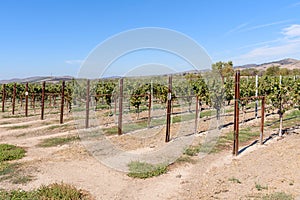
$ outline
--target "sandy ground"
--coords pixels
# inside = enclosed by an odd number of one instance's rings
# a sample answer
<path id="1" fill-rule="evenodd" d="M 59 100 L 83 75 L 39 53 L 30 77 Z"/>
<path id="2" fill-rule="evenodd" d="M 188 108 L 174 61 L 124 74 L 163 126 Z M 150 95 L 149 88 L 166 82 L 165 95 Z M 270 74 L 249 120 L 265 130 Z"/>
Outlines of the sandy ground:
<path id="1" fill-rule="evenodd" d="M 167 173 L 160 176 L 144 180 L 130 178 L 123 172 L 115 170 L 104 165 L 88 153 L 82 144 L 78 141 L 55 147 L 43 148 L 36 145 L 44 138 L 69 135 L 76 135 L 78 131 L 71 127 L 64 127 L 53 129 L 48 127 L 58 122 L 51 117 L 42 122 L 35 117 L 25 119 L 1 119 L 0 132 L 1 143 L 8 143 L 18 145 L 25 148 L 27 152 L 26 157 L 16 162 L 23 163 L 24 172 L 32 176 L 33 180 L 25 184 L 13 184 L 8 181 L 0 181 L 0 188 L 7 189 L 15 189 L 19 188 L 27 190 L 36 188 L 43 184 L 58 182 L 68 183 L 88 191 L 97 199 L 118 199 L 122 200 L 147 199 L 153 200 L 170 199 L 251 199 L 275 192 L 285 192 L 292 195 L 296 198 L 300 196 L 300 150 L 299 146 L 300 140 L 299 129 L 295 129 L 291 134 L 286 135 L 282 139 L 274 136 L 263 145 L 255 144 L 244 151 L 237 157 L 231 156 L 231 151 L 225 150 L 221 152 L 193 158 L 197 163 L 179 163 L 172 165 Z M 130 150 L 147 147 L 153 145 L 159 146 L 164 144 L 157 141 L 163 139 L 161 134 L 152 134 L 152 140 L 138 144 L 139 137 L 132 139 L 129 133 L 128 138 L 122 137 L 111 139 L 126 150 Z M 189 130 L 194 122 L 181 124 L 180 127 Z M 30 125 L 26 127 L 17 129 L 9 129 L 13 126 Z M 256 187 L 258 184 L 267 188 L 259 192 Z M 256 120 L 244 124 L 250 126 L 260 121 Z M 70 126 L 74 123 L 69 115 L 67 122 Z M 225 123 L 231 121 L 233 116 L 227 116 Z M 229 126 L 222 131 L 230 131 L 233 126 Z M 274 134 L 273 130 L 267 130 L 267 135 Z M 180 125 L 175 125 L 170 128 L 176 129 Z M 201 128 L 206 124 L 203 120 Z M 164 132 L 163 128 L 159 131 Z"/>

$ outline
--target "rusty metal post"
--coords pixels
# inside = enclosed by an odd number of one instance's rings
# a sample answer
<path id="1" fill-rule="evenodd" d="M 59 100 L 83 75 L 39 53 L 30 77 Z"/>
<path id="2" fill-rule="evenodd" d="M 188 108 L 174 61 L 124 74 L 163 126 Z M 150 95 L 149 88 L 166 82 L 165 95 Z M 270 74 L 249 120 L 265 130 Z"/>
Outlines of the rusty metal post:
<path id="1" fill-rule="evenodd" d="M 263 144 L 263 140 L 264 126 L 264 120 L 265 112 L 264 114 L 265 110 L 265 98 L 263 95 L 262 100 L 261 115 L 261 122 L 260 137 L 260 142 L 261 146 Z"/>
<path id="2" fill-rule="evenodd" d="M 195 116 L 196 114 L 195 119 L 195 135 L 197 132 L 198 125 L 199 111 L 199 98 L 200 97 L 196 96 L 196 111 Z"/>
<path id="3" fill-rule="evenodd" d="M 167 112 L 166 129 L 166 135 L 165 142 L 169 142 L 170 140 L 170 133 L 171 117 L 171 112 L 172 96 L 172 77 L 170 74 L 168 82 L 168 88 L 167 105 Z"/>
<path id="4" fill-rule="evenodd" d="M 150 91 L 148 101 L 148 128 L 150 128 L 151 122 L 151 110 L 152 104 L 151 106 L 152 100 L 152 95 Z"/>
<path id="5" fill-rule="evenodd" d="M 45 81 L 43 81 L 42 86 L 42 91 L 41 106 L 41 120 L 44 120 L 44 109 L 45 95 Z"/>
<path id="6" fill-rule="evenodd" d="M 2 87 L 3 87 L 2 90 L 3 88 L 2 93 L 2 112 L 6 111 L 5 110 L 5 98 L 6 94 L 5 89 L 6 84 L 3 84 Z"/>
<path id="7" fill-rule="evenodd" d="M 239 135 L 239 109 L 240 91 L 240 72 L 241 71 L 237 70 L 235 76 L 235 98 L 234 115 L 234 140 L 233 149 L 233 153 L 236 157 L 238 155 L 239 143 L 238 139 Z"/>
<path id="8" fill-rule="evenodd" d="M 28 115 L 28 94 L 29 96 L 28 91 L 28 83 L 27 81 L 25 88 L 25 114 L 26 118 Z"/>
<path id="9" fill-rule="evenodd" d="M 85 124 L 85 128 L 88 128 L 89 126 L 89 111 L 90 95 L 90 80 L 87 80 L 86 96 L 86 113 Z"/>
<path id="10" fill-rule="evenodd" d="M 62 81 L 61 96 L 61 103 L 60 118 L 60 124 L 63 124 L 63 120 L 64 108 L 64 95 L 65 85 L 65 81 Z"/>
<path id="11" fill-rule="evenodd" d="M 12 113 L 14 116 L 15 112 L 15 108 L 16 94 L 16 83 L 14 83 L 13 91 L 12 104 Z"/>
<path id="12" fill-rule="evenodd" d="M 122 77 L 119 81 L 119 108 L 118 123 L 118 135 L 122 135 L 122 123 L 123 107 L 123 79 Z"/>

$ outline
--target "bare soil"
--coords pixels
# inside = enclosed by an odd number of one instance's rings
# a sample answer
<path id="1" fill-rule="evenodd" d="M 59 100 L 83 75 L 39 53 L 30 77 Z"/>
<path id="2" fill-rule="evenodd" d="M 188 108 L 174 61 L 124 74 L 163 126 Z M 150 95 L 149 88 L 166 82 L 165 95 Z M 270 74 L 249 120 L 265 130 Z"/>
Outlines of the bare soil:
<path id="1" fill-rule="evenodd" d="M 299 129 L 295 129 L 292 133 L 286 134 L 282 139 L 274 135 L 263 145 L 255 144 L 250 146 L 236 157 L 232 156 L 231 150 L 224 150 L 220 152 L 192 158 L 196 163 L 176 163 L 170 166 L 168 172 L 160 176 L 144 180 L 130 178 L 123 172 L 119 172 L 104 165 L 89 154 L 79 140 L 59 146 L 45 148 L 37 146 L 43 139 L 77 134 L 76 123 L 71 116 L 66 116 L 67 126 L 58 127 L 53 129 L 48 127 L 58 124 L 58 116 L 51 115 L 43 121 L 39 120 L 38 116 L 26 118 L 0 118 L 0 133 L 1 143 L 7 143 L 17 145 L 25 148 L 27 152 L 25 157 L 17 162 L 22 163 L 23 172 L 33 177 L 32 181 L 22 184 L 14 184 L 7 180 L 0 182 L 0 189 L 21 189 L 28 190 L 36 188 L 43 184 L 48 184 L 56 182 L 64 182 L 88 191 L 97 199 L 118 199 L 122 200 L 147 199 L 155 200 L 168 199 L 253 199 L 260 198 L 264 195 L 276 192 L 284 192 L 292 195 L 296 198 L 300 196 L 300 150 L 299 146 L 300 140 Z M 148 132 L 149 136 L 140 135 L 136 137 L 135 132 L 118 137 L 110 136 L 110 140 L 125 150 L 136 150 L 144 148 L 158 148 L 164 145 L 165 127 L 160 127 L 153 133 Z M 176 133 L 172 137 L 178 136 L 180 130 L 184 129 L 192 134 L 194 121 L 171 125 L 171 129 Z M 225 119 L 224 123 L 229 125 L 222 129 L 223 134 L 232 130 L 232 126 L 233 116 L 229 114 Z M 199 121 L 198 131 L 203 133 L 210 125 L 209 119 L 205 118 Z M 245 126 L 259 125 L 260 119 L 245 122 Z M 266 137 L 271 136 L 276 130 L 266 129 Z M 244 118 L 252 118 L 254 113 L 247 113 Z M 253 142 L 255 139 L 242 145 L 247 146 Z M 15 126 L 25 126 L 17 129 L 9 128 Z M 264 187 L 261 191 L 257 190 L 258 185 Z M 140 117 L 144 117 L 147 113 L 142 113 Z"/>

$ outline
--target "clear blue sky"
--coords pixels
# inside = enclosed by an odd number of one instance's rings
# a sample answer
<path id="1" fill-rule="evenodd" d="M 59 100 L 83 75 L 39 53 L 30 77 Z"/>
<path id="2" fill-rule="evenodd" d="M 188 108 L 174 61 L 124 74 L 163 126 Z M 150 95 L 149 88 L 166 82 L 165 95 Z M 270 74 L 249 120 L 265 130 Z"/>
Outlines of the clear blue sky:
<path id="1" fill-rule="evenodd" d="M 93 49 L 97 45 L 109 37 L 129 29 L 145 27 L 159 27 L 171 29 L 184 33 L 192 38 L 204 47 L 214 62 L 232 60 L 235 65 L 251 63 L 260 63 L 289 57 L 300 59 L 300 0 L 294 0 L 277 1 L 271 0 L 147 0 L 113 0 L 107 1 L 73 0 L 2 0 L 0 6 L 0 79 L 41 75 L 70 75 L 75 76 L 80 68 L 80 64 Z"/>

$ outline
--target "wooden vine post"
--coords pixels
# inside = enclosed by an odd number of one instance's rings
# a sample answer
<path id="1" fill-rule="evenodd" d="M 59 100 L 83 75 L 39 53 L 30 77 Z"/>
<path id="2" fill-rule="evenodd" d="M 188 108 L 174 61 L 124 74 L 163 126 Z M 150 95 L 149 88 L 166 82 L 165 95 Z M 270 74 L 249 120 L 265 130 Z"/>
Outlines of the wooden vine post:
<path id="1" fill-rule="evenodd" d="M 89 111 L 90 95 L 90 80 L 87 80 L 86 96 L 86 113 L 85 124 L 85 128 L 88 128 L 89 126 Z"/>
<path id="2" fill-rule="evenodd" d="M 234 140 L 233 147 L 233 153 L 236 157 L 238 154 L 238 150 L 239 142 L 238 137 L 239 139 L 239 110 L 240 92 L 240 72 L 238 69 L 235 74 L 235 96 L 234 113 L 234 131 L 233 136 Z"/>
<path id="3" fill-rule="evenodd" d="M 60 124 L 63 124 L 63 120 L 64 108 L 64 95 L 65 85 L 65 81 L 62 81 L 61 94 L 61 103 L 60 118 Z"/>
<path id="4" fill-rule="evenodd" d="M 261 115 L 261 120 L 260 135 L 260 142 L 261 146 L 263 144 L 263 140 L 264 126 L 264 120 L 265 112 L 264 114 L 265 108 L 265 98 L 263 95 L 262 100 Z"/>
<path id="5" fill-rule="evenodd" d="M 2 112 L 6 111 L 5 110 L 5 98 L 6 94 L 5 89 L 6 85 L 4 83 L 2 86 Z"/>
<path id="6" fill-rule="evenodd" d="M 198 125 L 199 111 L 199 98 L 196 94 L 196 106 L 195 121 L 195 128 L 194 131 L 196 135 L 197 132 Z"/>
<path id="7" fill-rule="evenodd" d="M 12 106 L 12 113 L 14 116 L 15 112 L 15 107 L 16 93 L 16 83 L 14 83 L 13 92 Z"/>
<path id="8" fill-rule="evenodd" d="M 167 122 L 166 127 L 166 135 L 165 142 L 169 142 L 170 140 L 170 133 L 171 117 L 171 112 L 172 96 L 172 77 L 170 74 L 168 82 L 168 88 L 167 105 L 167 117 L 166 124 Z"/>
<path id="9" fill-rule="evenodd" d="M 122 122 L 123 106 L 123 79 L 122 77 L 119 81 L 119 108 L 118 123 L 118 135 L 122 135 Z"/>
<path id="10" fill-rule="evenodd" d="M 27 81 L 25 88 L 25 116 L 28 117 L 28 94 L 29 96 L 28 89 L 28 83 Z"/>
<path id="11" fill-rule="evenodd" d="M 44 120 L 44 110 L 45 102 L 44 104 L 45 100 L 45 81 L 43 81 L 42 86 L 42 91 L 41 106 L 41 120 Z"/>

